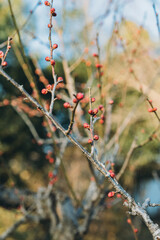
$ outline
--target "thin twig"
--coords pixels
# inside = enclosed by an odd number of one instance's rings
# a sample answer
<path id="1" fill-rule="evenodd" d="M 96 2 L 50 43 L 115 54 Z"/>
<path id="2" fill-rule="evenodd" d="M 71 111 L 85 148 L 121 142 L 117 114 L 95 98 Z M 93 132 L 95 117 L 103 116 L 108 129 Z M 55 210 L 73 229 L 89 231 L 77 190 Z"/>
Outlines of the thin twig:
<path id="1" fill-rule="evenodd" d="M 34 9 L 30 10 L 30 12 L 28 16 L 24 22 L 19 29 L 21 32 L 27 24 L 33 14 L 37 8 L 40 4 L 39 5 L 40 1 L 38 0 L 36 4 L 33 8 Z M 8 41 L 6 41 L 0 44 L 0 48 L 2 48 L 6 46 Z M 17 31 L 15 31 L 11 36 L 12 40 L 14 38 L 17 33 Z"/>
<path id="2" fill-rule="evenodd" d="M 70 72 L 74 71 L 79 65 L 82 61 L 84 56 L 84 51 L 81 56 L 69 67 Z"/>
<path id="3" fill-rule="evenodd" d="M 156 9 L 155 3 L 153 3 L 152 6 L 155 14 L 157 27 L 159 35 L 160 38 L 160 30 L 159 17 L 157 12 Z"/>
<path id="4" fill-rule="evenodd" d="M 30 74 L 30 78 L 28 78 L 29 82 L 35 87 L 33 87 L 35 91 L 37 96 L 39 97 L 39 94 L 37 90 L 36 86 L 34 82 L 33 73 L 32 75 L 32 70 L 29 63 L 28 58 L 26 57 L 24 49 L 21 38 L 20 33 L 16 20 L 12 7 L 11 0 L 8 0 L 9 7 L 13 23 L 17 33 L 20 46 L 21 51 L 22 53 L 23 59 L 26 64 L 27 67 Z"/>
<path id="5" fill-rule="evenodd" d="M 70 123 L 68 128 L 66 132 L 68 134 L 71 132 L 73 127 L 75 115 L 76 111 L 79 101 L 77 101 L 72 111 L 72 114 Z"/>
<path id="6" fill-rule="evenodd" d="M 136 146 L 136 142 L 135 139 L 134 139 L 127 154 L 124 162 L 119 172 L 116 176 L 116 179 L 119 180 L 124 173 L 127 167 L 132 154 Z"/>
<path id="7" fill-rule="evenodd" d="M 55 94 L 56 88 L 59 83 L 63 82 L 63 80 L 59 81 L 57 81 L 56 75 L 52 76 L 54 77 L 54 86 L 52 91 L 51 92 L 51 100 L 49 113 L 52 114 L 54 105 L 54 103 L 57 98 L 55 98 Z"/>
<path id="8" fill-rule="evenodd" d="M 23 120 L 25 122 L 33 136 L 37 142 L 38 144 L 38 142 L 43 141 L 39 136 L 34 126 L 29 118 L 24 112 L 19 110 L 17 106 L 12 106 L 13 108 L 17 113 Z"/>
<path id="9" fill-rule="evenodd" d="M 155 110 L 154 113 L 160 124 L 160 118 Z M 146 99 L 152 108 L 153 110 L 154 107 L 151 101 L 147 98 L 148 99 Z"/>
<path id="10" fill-rule="evenodd" d="M 72 196 L 75 201 L 78 207 L 79 205 L 80 207 L 80 202 L 77 197 L 74 190 L 73 189 L 73 188 L 66 173 L 66 171 L 63 161 L 63 159 L 61 159 L 61 168 L 65 179 L 67 184 Z"/>
<path id="11" fill-rule="evenodd" d="M 4 240 L 8 237 L 21 225 L 27 223 L 27 218 L 25 217 L 27 216 L 23 217 L 15 223 L 3 233 L 0 235 L 0 240 Z"/>

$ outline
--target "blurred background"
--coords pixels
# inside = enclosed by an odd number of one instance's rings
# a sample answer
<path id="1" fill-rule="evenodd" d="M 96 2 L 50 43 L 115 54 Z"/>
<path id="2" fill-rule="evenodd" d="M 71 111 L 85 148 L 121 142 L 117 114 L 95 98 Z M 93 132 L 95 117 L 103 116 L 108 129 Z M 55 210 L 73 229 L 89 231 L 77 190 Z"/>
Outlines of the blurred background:
<path id="1" fill-rule="evenodd" d="M 62 61 L 64 57 L 70 66 L 79 58 L 79 64 L 70 72 L 75 82 L 76 90 L 87 93 L 88 79 L 93 78 L 92 88 L 96 98 L 96 92 L 97 84 L 95 76 L 93 53 L 97 52 L 96 38 L 98 33 L 100 53 L 100 60 L 104 67 L 103 86 L 105 98 L 114 100 L 110 139 L 132 111 L 132 115 L 122 134 L 118 134 L 118 151 L 115 162 L 115 170 L 117 174 L 128 153 L 134 137 L 140 146 L 133 152 L 126 170 L 120 181 L 122 185 L 138 202 L 143 203 L 148 196 L 153 203 L 160 203 L 160 148 L 159 121 L 155 115 L 148 112 L 149 105 L 147 101 L 139 100 L 143 91 L 147 94 L 148 98 L 152 100 L 153 106 L 158 108 L 157 113 L 160 114 L 160 73 L 159 69 L 160 59 L 160 43 L 159 21 L 160 5 L 159 1 L 145 0 L 98 0 L 85 0 L 81 1 L 73 0 L 54 0 L 54 4 L 57 14 L 53 24 L 52 39 L 59 46 L 53 56 L 56 61 L 55 71 L 58 76 L 62 76 L 65 83 L 65 75 Z M 40 139 L 50 138 L 45 129 L 45 121 L 40 113 L 33 109 L 33 107 L 22 100 L 18 91 L 10 85 L 0 76 L 0 186 L 15 187 L 19 189 L 28 189 L 36 192 L 40 186 L 48 186 L 48 173 L 52 168 L 51 164 L 46 160 L 46 156 L 49 151 L 55 156 L 52 144 L 41 145 L 34 138 L 23 118 L 23 110 L 38 132 Z M 35 1 L 13 0 L 12 4 L 25 52 L 40 95 L 43 102 L 48 103 L 49 97 L 41 95 L 41 90 L 45 85 L 46 80 L 52 85 L 51 69 L 45 59 L 50 53 L 48 37 L 48 29 L 49 17 L 48 10 L 43 1 Z M 121 201 L 114 203 L 106 198 L 106 208 L 91 225 L 88 233 L 84 239 L 89 240 L 93 239 L 100 240 L 108 239 L 113 240 L 124 239 L 135 239 L 132 229 L 126 221 L 128 217 Z M 82 199 L 89 183 L 91 175 L 84 157 L 75 147 L 69 145 L 65 151 L 64 158 L 67 173 L 78 198 Z M 5 71 L 25 88 L 29 93 L 33 94 L 32 85 L 28 80 L 29 76 L 25 70 L 21 55 L 18 38 L 15 36 L 6 60 L 9 64 Z M 15 33 L 15 29 L 11 16 L 7 0 L 0 0 L 0 50 L 5 52 L 7 39 Z M 26 224 L 18 229 L 9 239 L 23 240 L 46 239 L 43 227 Z M 0 234 L 22 215 L 18 209 L 5 209 L 0 206 Z M 63 101 L 59 100 L 55 105 L 54 114 L 65 129 L 68 125 L 69 121 L 68 112 L 62 108 Z M 138 230 L 137 239 L 148 240 L 152 238 L 148 230 L 140 219 L 137 217 L 132 219 L 134 225 Z M 153 220 L 160 223 L 160 208 L 156 207 L 147 209 Z M 57 186 L 66 191 L 65 178 L 60 170 Z M 84 103 L 83 110 L 84 118 L 87 118 L 87 108 Z M 112 146 L 109 150 L 108 160 L 115 150 Z M 44 72 L 42 77 L 36 69 L 40 69 Z M 63 94 L 64 89 L 59 89 L 59 94 Z M 103 139 L 103 131 L 98 133 Z M 97 129 L 100 127 L 97 122 Z"/>

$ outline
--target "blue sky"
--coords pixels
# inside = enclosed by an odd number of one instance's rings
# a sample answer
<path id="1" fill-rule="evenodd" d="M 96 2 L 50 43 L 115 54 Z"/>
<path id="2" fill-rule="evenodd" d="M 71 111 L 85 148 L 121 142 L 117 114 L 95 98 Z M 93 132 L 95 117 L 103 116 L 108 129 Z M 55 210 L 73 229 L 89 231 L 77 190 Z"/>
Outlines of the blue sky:
<path id="1" fill-rule="evenodd" d="M 158 42 L 159 40 L 158 32 L 156 22 L 156 18 L 153 9 L 152 4 L 153 0 L 113 0 L 122 6 L 120 9 L 119 13 L 124 16 L 126 20 L 130 20 L 134 22 L 139 25 L 143 24 L 144 28 L 149 32 L 150 37 L 154 42 Z M 48 31 L 47 26 L 49 17 L 48 12 L 48 8 L 43 4 L 36 10 L 35 19 L 35 27 L 36 25 L 35 34 L 43 41 L 48 43 Z M 90 0 L 90 10 L 88 13 L 89 19 L 94 19 L 98 16 L 104 13 L 107 4 L 110 0 L 100 0 L 98 1 L 94 0 Z M 111 31 L 113 26 L 113 10 L 111 13 L 105 20 L 102 28 L 100 34 L 100 40 L 102 44 L 106 43 L 110 36 Z M 49 52 L 48 48 L 40 44 L 35 40 L 31 40 L 30 48 L 30 52 L 34 52 L 41 56 L 45 57 Z M 54 0 L 54 6 L 58 15 L 57 20 L 61 21 L 62 8 L 64 0 Z M 78 30 L 83 26 L 79 20 L 79 23 L 74 23 L 69 27 L 68 32 L 71 31 L 73 35 L 76 35 Z M 86 1 L 84 0 L 79 1 L 75 0 L 66 0 L 68 8 L 72 8 L 74 5 L 78 6 L 82 6 L 82 3 Z M 157 9 L 157 13 L 160 13 L 160 1 L 154 1 Z M 33 0 L 28 0 L 31 7 L 35 5 L 35 1 L 34 3 Z M 54 41 L 59 43 L 58 38 L 54 34 Z M 68 39 L 70 34 L 65 38 Z M 60 47 L 56 52 L 61 50 Z M 145 20 L 143 19 L 145 15 Z M 114 4 L 112 8 L 114 8 Z M 125 3 L 125 5 L 122 4 Z"/>

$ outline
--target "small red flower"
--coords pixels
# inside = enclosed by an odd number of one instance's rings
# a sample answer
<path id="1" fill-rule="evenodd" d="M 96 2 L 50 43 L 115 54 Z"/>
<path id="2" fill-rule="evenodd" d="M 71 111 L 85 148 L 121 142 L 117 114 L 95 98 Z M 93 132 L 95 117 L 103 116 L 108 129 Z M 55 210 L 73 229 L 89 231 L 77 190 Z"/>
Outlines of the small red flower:
<path id="1" fill-rule="evenodd" d="M 0 57 L 1 59 L 4 55 L 3 51 L 0 51 Z"/>
<path id="2" fill-rule="evenodd" d="M 99 110 L 103 110 L 104 109 L 103 105 L 99 105 L 98 109 L 99 107 Z"/>
<path id="3" fill-rule="evenodd" d="M 109 191 L 108 196 L 109 198 L 114 197 L 115 193 L 114 191 L 110 192 Z"/>
<path id="4" fill-rule="evenodd" d="M 148 112 L 156 112 L 157 110 L 156 106 L 155 108 L 150 108 L 149 107 Z"/>
<path id="5" fill-rule="evenodd" d="M 53 178 L 53 173 L 52 172 L 48 172 L 48 176 L 49 178 Z"/>
<path id="6" fill-rule="evenodd" d="M 47 56 L 45 59 L 46 61 L 50 61 L 50 57 Z"/>
<path id="7" fill-rule="evenodd" d="M 66 102 L 63 104 L 64 108 L 70 108 L 72 106 L 67 102 Z"/>
<path id="8" fill-rule="evenodd" d="M 96 115 L 98 113 L 98 109 L 96 108 L 94 109 L 93 110 L 93 115 Z"/>
<path id="9" fill-rule="evenodd" d="M 129 70 L 130 73 L 133 73 L 133 69 L 131 67 Z"/>
<path id="10" fill-rule="evenodd" d="M 103 120 L 105 120 L 105 117 L 102 113 L 101 118 Z"/>
<path id="11" fill-rule="evenodd" d="M 89 109 L 88 112 L 90 115 L 93 115 L 93 110 Z"/>
<path id="12" fill-rule="evenodd" d="M 41 90 L 41 93 L 45 95 L 46 94 L 48 93 L 48 90 L 44 88 L 44 89 Z"/>
<path id="13" fill-rule="evenodd" d="M 100 119 L 100 124 L 104 124 L 104 120 L 102 119 Z"/>
<path id="14" fill-rule="evenodd" d="M 52 85 L 50 84 L 49 84 L 45 87 L 49 90 L 53 89 L 52 88 Z"/>
<path id="15" fill-rule="evenodd" d="M 85 128 L 89 129 L 90 127 L 91 126 L 87 123 L 85 123 L 83 124 L 84 128 Z"/>
<path id="16" fill-rule="evenodd" d="M 58 180 L 57 176 L 53 176 L 55 177 L 48 183 L 51 185 L 52 185 L 58 181 Z"/>
<path id="17" fill-rule="evenodd" d="M 50 11 L 52 15 L 55 11 L 55 8 L 51 8 Z"/>
<path id="18" fill-rule="evenodd" d="M 93 140 L 92 139 L 88 139 L 88 143 L 91 144 L 92 144 Z"/>
<path id="19" fill-rule="evenodd" d="M 109 169 L 110 175 L 113 179 L 115 177 L 115 173 L 111 170 L 110 171 Z"/>
<path id="20" fill-rule="evenodd" d="M 84 98 L 84 94 L 80 92 L 78 93 L 77 93 L 76 97 L 78 100 L 82 100 Z"/>
<path id="21" fill-rule="evenodd" d="M 4 98 L 3 103 L 5 106 L 8 105 L 9 105 L 9 100 L 7 99 L 5 99 Z"/>
<path id="22" fill-rule="evenodd" d="M 97 53 L 93 53 L 93 57 L 98 57 L 98 54 Z"/>
<path id="23" fill-rule="evenodd" d="M 121 198 L 122 197 L 121 194 L 117 194 L 117 196 L 116 194 L 117 198 Z"/>
<path id="24" fill-rule="evenodd" d="M 90 61 L 86 61 L 86 66 L 89 67 L 91 66 L 91 62 Z"/>
<path id="25" fill-rule="evenodd" d="M 98 135 L 94 135 L 93 139 L 94 137 L 94 141 L 95 139 L 96 141 L 100 138 L 99 137 Z"/>
<path id="26" fill-rule="evenodd" d="M 98 68 L 102 68 L 104 66 L 101 64 L 96 64 L 95 67 Z"/>
<path id="27" fill-rule="evenodd" d="M 48 28 L 52 28 L 54 26 L 52 24 L 48 24 Z"/>
<path id="28" fill-rule="evenodd" d="M 50 3 L 47 1 L 46 1 L 43 3 L 47 6 L 50 6 Z"/>
<path id="29" fill-rule="evenodd" d="M 110 100 L 109 103 L 111 105 L 115 102 L 112 100 Z"/>
<path id="30" fill-rule="evenodd" d="M 73 99 L 73 103 L 77 103 L 78 100 L 75 98 Z"/>
<path id="31" fill-rule="evenodd" d="M 5 67 L 9 64 L 5 61 L 4 62 L 3 61 L 1 65 L 3 66 L 1 67 Z"/>
<path id="32" fill-rule="evenodd" d="M 49 158 L 49 163 L 54 163 L 54 158 Z"/>
<path id="33" fill-rule="evenodd" d="M 128 225 L 129 224 L 131 224 L 131 219 L 129 217 L 127 220 Z"/>
<path id="34" fill-rule="evenodd" d="M 62 77 L 58 77 L 57 81 L 59 82 L 60 80 L 62 83 L 63 79 Z"/>
<path id="35" fill-rule="evenodd" d="M 53 67 L 55 64 L 55 60 L 52 59 L 50 62 Z"/>
<path id="36" fill-rule="evenodd" d="M 58 44 L 53 44 L 52 48 L 54 49 L 58 48 Z"/>

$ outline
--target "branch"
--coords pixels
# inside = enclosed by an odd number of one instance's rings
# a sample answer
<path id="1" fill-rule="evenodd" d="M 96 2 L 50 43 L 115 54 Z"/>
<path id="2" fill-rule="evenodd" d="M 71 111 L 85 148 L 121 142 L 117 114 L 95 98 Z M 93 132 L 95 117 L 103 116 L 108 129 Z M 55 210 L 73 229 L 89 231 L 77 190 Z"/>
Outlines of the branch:
<path id="1" fill-rule="evenodd" d="M 28 72 L 27 76 L 29 73 L 30 77 L 28 79 L 31 85 L 32 85 L 35 87 L 33 87 L 37 96 L 39 97 L 39 94 L 36 87 L 35 86 L 36 86 L 34 80 L 32 70 L 29 62 L 27 56 L 26 58 L 25 52 L 21 38 L 19 29 L 17 24 L 16 19 L 14 15 L 14 13 L 12 7 L 11 0 L 8 0 L 9 7 L 12 19 L 16 32 L 17 33 L 20 47 L 23 59 L 24 63 L 25 62 L 27 69 L 28 67 Z M 22 65 L 23 67 L 22 68 L 24 69 L 24 66 Z M 24 72 L 26 72 L 25 69 Z"/>
<path id="2" fill-rule="evenodd" d="M 24 29 L 24 28 L 27 24 L 33 14 L 37 8 L 40 4 L 39 5 L 40 1 L 38 0 L 36 4 L 32 10 L 30 10 L 30 12 L 28 16 L 20 28 L 20 31 Z M 2 48 L 6 46 L 7 45 L 7 41 L 4 42 L 0 44 L 0 48 Z M 14 38 L 17 33 L 17 31 L 15 31 L 11 36 L 11 38 Z"/>
<path id="3" fill-rule="evenodd" d="M 160 229 L 158 225 L 159 224 L 154 224 L 145 210 L 138 204 L 135 201 L 123 188 L 117 181 L 116 179 L 111 177 L 109 172 L 106 169 L 104 165 L 99 161 L 97 157 L 96 158 L 96 159 L 92 157 L 90 153 L 72 136 L 69 134 L 67 134 L 65 130 L 56 119 L 56 118 L 42 107 L 34 98 L 30 96 L 26 90 L 24 89 L 22 85 L 20 85 L 6 73 L 5 73 L 1 67 L 0 68 L 0 74 L 4 76 L 8 82 L 9 82 L 17 88 L 24 95 L 28 98 L 30 102 L 31 102 L 55 125 L 57 129 L 58 129 L 76 146 L 80 149 L 80 150 L 92 163 L 108 180 L 112 185 L 114 187 L 115 191 L 119 193 L 126 199 L 128 203 L 126 203 L 128 208 L 130 209 L 132 214 L 134 215 L 138 215 L 142 217 L 146 225 L 150 231 L 152 235 L 154 240 L 158 240 L 159 237 L 160 239 Z"/>
<path id="4" fill-rule="evenodd" d="M 57 98 L 55 98 L 55 94 L 56 88 L 59 83 L 63 82 L 63 80 L 59 81 L 57 81 L 57 79 L 55 75 L 53 75 L 54 81 L 54 86 L 52 91 L 51 92 L 51 100 L 49 113 L 52 114 L 54 105 L 54 103 Z"/>
<path id="5" fill-rule="evenodd" d="M 21 225 L 27 223 L 28 219 L 27 221 L 26 215 L 25 217 L 23 217 L 15 223 L 3 233 L 2 234 L 1 236 L 0 234 L 0 240 L 5 240 L 8 236 L 9 238 L 9 234 L 10 236 L 16 229 L 17 228 Z"/>
<path id="6" fill-rule="evenodd" d="M 160 204 L 152 203 L 151 203 L 149 198 L 147 198 L 143 204 L 142 206 L 145 210 L 147 207 L 156 207 L 160 206 Z"/>
<path id="7" fill-rule="evenodd" d="M 156 8 L 155 3 L 152 4 L 154 12 L 156 17 L 157 28 L 158 30 L 159 36 L 160 38 L 160 27 L 158 14 L 156 10 Z"/>
<path id="8" fill-rule="evenodd" d="M 133 152 L 136 147 L 136 144 L 135 139 L 134 139 L 128 152 L 125 160 L 119 172 L 116 177 L 117 180 L 119 180 L 124 173 L 128 165 L 130 159 Z"/>

